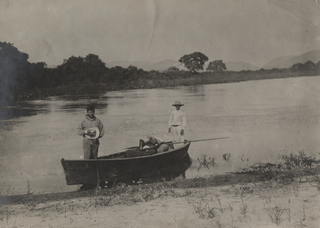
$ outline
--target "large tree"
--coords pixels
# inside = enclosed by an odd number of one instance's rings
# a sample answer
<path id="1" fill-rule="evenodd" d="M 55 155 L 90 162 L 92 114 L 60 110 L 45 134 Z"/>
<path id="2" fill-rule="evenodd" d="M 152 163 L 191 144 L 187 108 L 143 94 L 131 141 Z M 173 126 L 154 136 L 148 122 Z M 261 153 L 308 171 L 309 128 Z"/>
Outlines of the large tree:
<path id="1" fill-rule="evenodd" d="M 106 67 L 104 62 L 102 62 L 98 55 L 92 54 L 88 54 L 84 59 L 86 67 L 86 72 L 93 82 L 99 82 L 102 77 L 103 79 L 103 76 L 106 71 Z"/>
<path id="2" fill-rule="evenodd" d="M 101 60 L 98 55 L 93 54 L 89 54 L 85 57 L 84 61 L 88 64 L 92 66 L 105 67 L 105 63 L 101 61 Z"/>
<path id="3" fill-rule="evenodd" d="M 309 60 L 310 61 L 305 62 L 305 64 L 304 64 L 306 69 L 309 70 L 314 70 L 316 68 L 316 64 Z"/>
<path id="4" fill-rule="evenodd" d="M 318 61 L 315 66 L 316 73 L 317 71 L 319 74 L 320 70 L 320 61 Z"/>
<path id="5" fill-rule="evenodd" d="M 227 69 L 225 64 L 224 64 L 222 60 L 216 60 L 211 62 L 210 62 L 206 70 L 208 71 L 217 72 L 221 72 L 226 70 Z"/>
<path id="6" fill-rule="evenodd" d="M 98 55 L 93 54 L 89 54 L 84 58 L 79 56 L 79 57 L 72 56 L 68 59 L 64 60 L 63 64 L 58 66 L 59 75 L 62 83 L 65 84 L 84 82 L 98 82 L 103 76 L 106 71 L 105 63 L 101 61 Z"/>
<path id="7" fill-rule="evenodd" d="M 72 56 L 67 59 L 64 59 L 63 64 L 59 65 L 57 68 L 59 75 L 60 84 L 68 84 L 78 82 L 83 82 L 86 78 L 87 74 L 87 70 L 85 66 L 84 58 L 79 56 L 79 57 Z"/>
<path id="8" fill-rule="evenodd" d="M 305 62 L 303 65 L 303 63 L 299 63 L 292 65 L 291 69 L 295 71 L 304 71 L 317 70 L 317 64 L 316 64 L 311 61 L 309 61 Z"/>
<path id="9" fill-rule="evenodd" d="M 9 97 L 18 93 L 20 93 L 35 86 L 35 82 L 39 84 L 40 75 L 42 71 L 46 66 L 45 62 L 37 63 L 29 63 L 28 60 L 29 57 L 28 54 L 21 52 L 15 47 L 10 43 L 4 42 L 0 42 L 0 101 L 2 98 Z"/>
<path id="10" fill-rule="evenodd" d="M 179 62 L 185 66 L 188 70 L 194 73 L 195 72 L 198 70 L 203 70 L 203 66 L 205 63 L 205 62 L 209 60 L 207 56 L 199 52 L 194 52 L 194 53 L 182 56 L 179 60 Z"/>

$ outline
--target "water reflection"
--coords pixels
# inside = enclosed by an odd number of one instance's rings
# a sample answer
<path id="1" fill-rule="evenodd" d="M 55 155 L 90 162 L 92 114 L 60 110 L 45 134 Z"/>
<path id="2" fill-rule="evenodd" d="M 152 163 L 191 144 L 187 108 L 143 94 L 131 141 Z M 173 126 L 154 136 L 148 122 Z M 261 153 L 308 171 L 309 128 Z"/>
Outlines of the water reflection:
<path id="1" fill-rule="evenodd" d="M 183 91 L 188 93 L 194 97 L 196 96 L 197 97 L 205 97 L 205 91 L 203 86 L 190 86 L 186 87 L 183 87 Z"/>
<path id="2" fill-rule="evenodd" d="M 61 106 L 59 111 L 64 112 L 70 113 L 77 112 L 79 110 L 85 110 L 86 106 L 89 102 L 87 103 L 84 103 L 83 102 L 79 103 L 65 104 Z M 95 101 L 97 102 L 91 102 L 90 103 L 94 105 L 97 111 L 99 108 L 100 114 L 104 114 L 104 112 L 101 113 L 101 110 L 105 110 L 107 108 L 108 104 L 106 103 L 99 102 Z"/>
<path id="3" fill-rule="evenodd" d="M 50 97 L 39 100 L 16 101 L 12 101 L 6 105 L 0 106 L 0 120 L 10 120 L 22 117 L 26 117 L 41 114 L 45 114 L 58 112 L 65 113 L 75 113 L 86 109 L 86 105 L 90 103 L 95 105 L 96 108 L 99 112 L 99 114 L 103 114 L 107 111 L 108 102 L 107 104 L 108 97 L 104 97 L 97 95 L 91 96 L 72 96 Z M 0 126 L 4 124 L 0 124 Z"/>
<path id="4" fill-rule="evenodd" d="M 180 176 L 181 176 L 184 178 L 186 178 L 186 174 L 185 173 L 190 167 L 192 163 L 192 162 L 190 157 L 188 153 L 187 155 L 176 163 L 164 168 L 159 171 L 159 175 L 163 180 L 163 178 L 168 181 Z M 156 179 L 159 180 L 159 179 L 160 178 Z"/>
<path id="5" fill-rule="evenodd" d="M 182 159 L 175 163 L 161 169 L 153 173 L 149 174 L 143 174 L 142 173 L 141 178 L 143 182 L 150 183 L 162 181 L 164 180 L 169 181 L 181 176 L 182 178 L 186 178 L 185 172 L 189 169 L 192 163 L 191 159 L 188 153 Z"/>
<path id="6" fill-rule="evenodd" d="M 67 95 L 63 96 L 51 97 L 53 99 L 58 100 L 71 101 L 88 100 L 88 101 L 93 100 L 98 100 L 102 98 L 101 94 L 94 94 L 92 95 L 81 95 L 73 96 Z"/>
<path id="7" fill-rule="evenodd" d="M 21 106 L 18 104 L 11 104 L 11 106 L 0 106 L 0 111 L 1 109 L 0 116 L 0 120 L 6 120 L 29 116 L 46 113 L 48 112 L 48 108 L 47 110 L 48 105 L 46 104 L 32 104 L 26 103 L 22 106 Z"/>

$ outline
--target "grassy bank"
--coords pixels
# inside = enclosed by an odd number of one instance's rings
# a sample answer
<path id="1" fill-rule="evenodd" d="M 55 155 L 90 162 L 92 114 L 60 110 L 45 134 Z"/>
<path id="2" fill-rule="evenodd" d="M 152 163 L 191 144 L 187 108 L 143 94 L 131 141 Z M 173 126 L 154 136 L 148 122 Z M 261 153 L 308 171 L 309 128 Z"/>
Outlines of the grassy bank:
<path id="1" fill-rule="evenodd" d="M 248 227 L 252 225 L 256 227 L 317 227 L 319 220 L 318 210 L 319 198 L 314 198 L 319 194 L 320 188 L 319 168 L 309 168 L 302 170 L 292 170 L 276 174 L 272 173 L 238 173 L 214 176 L 208 178 L 178 179 L 168 182 L 163 182 L 151 184 L 125 185 L 120 184 L 110 189 L 95 189 L 87 191 L 49 194 L 14 196 L 1 196 L 0 223 L 4 227 L 89 227 L 93 225 L 97 227 L 104 227 L 107 223 L 107 227 L 164 227 L 157 224 L 160 220 L 164 223 L 170 222 L 165 227 L 176 227 L 176 222 L 189 221 L 182 227 Z M 297 174 L 297 178 L 286 181 L 277 175 Z M 140 222 L 147 219 L 147 225 Z"/>
<path id="2" fill-rule="evenodd" d="M 119 183 L 112 187 L 103 189 L 99 188 L 84 191 L 70 192 L 37 194 L 27 193 L 24 195 L 7 195 L 4 191 L 0 196 L 0 206 L 19 204 L 29 204 L 31 203 L 35 205 L 43 203 L 86 197 L 105 196 L 116 198 L 119 197 L 124 199 L 114 203 L 110 202 L 110 205 L 115 204 L 125 204 L 129 201 L 135 202 L 141 202 L 148 201 L 154 198 L 154 196 L 164 191 L 174 192 L 176 190 L 179 192 L 186 192 L 191 189 L 202 188 L 234 186 L 236 185 L 243 186 L 260 184 L 267 185 L 270 187 L 275 184 L 282 186 L 298 183 L 311 182 L 319 185 L 319 191 L 320 189 L 320 166 L 310 168 L 297 168 L 290 170 L 274 172 L 270 171 L 260 172 L 245 172 L 229 173 L 221 175 L 214 175 L 207 177 L 198 177 L 190 179 L 186 179 L 178 178 L 171 181 L 165 181 L 156 183 L 146 184 L 144 183 L 128 185 L 123 183 Z M 240 189 L 245 189 L 247 188 L 240 187 Z M 139 200 L 136 199 L 138 196 Z"/>

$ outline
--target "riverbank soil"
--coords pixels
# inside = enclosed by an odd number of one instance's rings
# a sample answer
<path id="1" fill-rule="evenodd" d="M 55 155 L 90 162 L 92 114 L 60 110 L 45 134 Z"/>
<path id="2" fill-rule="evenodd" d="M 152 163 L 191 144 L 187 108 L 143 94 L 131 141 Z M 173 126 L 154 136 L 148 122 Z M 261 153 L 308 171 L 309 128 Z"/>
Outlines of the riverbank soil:
<path id="1" fill-rule="evenodd" d="M 288 173 L 272 177 L 268 174 L 232 174 L 209 178 L 201 178 L 190 180 L 178 179 L 174 181 L 130 186 L 119 184 L 111 189 L 96 189 L 88 191 L 35 195 L 1 196 L 0 221 L 0 227 L 118 227 L 191 227 L 298 227 L 319 227 L 320 221 L 320 180 L 318 176 L 318 169 L 314 169 L 307 175 L 292 176 L 294 178 L 278 178 L 282 176 L 289 177 Z M 243 184 L 236 184 L 243 182 L 242 179 L 249 180 Z"/>

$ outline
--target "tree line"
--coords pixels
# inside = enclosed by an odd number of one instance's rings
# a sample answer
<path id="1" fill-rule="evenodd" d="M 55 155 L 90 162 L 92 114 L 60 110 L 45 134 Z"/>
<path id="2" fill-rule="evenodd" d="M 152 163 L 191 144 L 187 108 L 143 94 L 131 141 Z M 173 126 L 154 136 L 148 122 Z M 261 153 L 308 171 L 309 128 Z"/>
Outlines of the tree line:
<path id="1" fill-rule="evenodd" d="M 205 63 L 209 61 L 209 58 L 200 52 L 196 52 L 182 56 L 178 61 L 189 71 L 180 70 L 175 66 L 169 67 L 167 71 L 161 72 L 153 70 L 148 71 L 132 66 L 125 68 L 118 66 L 108 68 L 98 55 L 90 54 L 84 57 L 77 57 L 73 56 L 63 61 L 63 63 L 55 68 L 48 68 L 46 62 L 31 63 L 28 61 L 29 55 L 21 52 L 10 43 L 0 42 L 0 98 L 16 97 L 20 95 L 29 93 L 33 97 L 36 91 L 41 94 L 45 90 L 51 95 L 57 95 L 70 92 L 81 94 L 84 90 L 88 92 L 94 92 L 110 90 L 132 89 L 139 88 L 152 88 L 166 86 L 186 85 L 212 83 L 220 83 L 256 78 L 265 78 L 267 73 L 274 74 L 274 73 L 287 75 L 291 72 L 305 75 L 307 71 L 310 74 L 319 74 L 320 65 L 320 61 L 316 64 L 311 61 L 295 64 L 289 69 L 280 69 L 266 70 L 262 69 L 257 71 L 228 72 L 226 66 L 221 59 L 209 62 L 205 72 L 198 72 L 203 70 Z M 54 88 L 65 88 L 63 92 L 58 93 L 54 92 Z"/>

